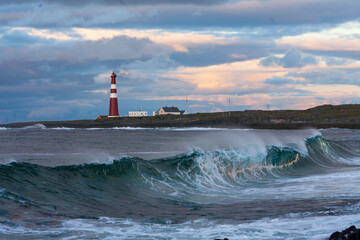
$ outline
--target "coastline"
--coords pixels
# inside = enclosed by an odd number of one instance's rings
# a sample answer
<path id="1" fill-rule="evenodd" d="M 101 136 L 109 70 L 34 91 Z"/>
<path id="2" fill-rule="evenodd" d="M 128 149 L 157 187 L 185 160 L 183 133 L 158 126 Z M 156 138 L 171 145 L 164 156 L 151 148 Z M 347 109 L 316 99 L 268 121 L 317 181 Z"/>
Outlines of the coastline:
<path id="1" fill-rule="evenodd" d="M 49 128 L 63 127 L 76 128 L 101 128 L 124 127 L 139 127 L 150 128 L 173 127 L 200 127 L 223 128 L 242 128 L 265 129 L 283 129 L 324 128 L 337 128 L 360 129 L 360 104 L 351 104 L 347 105 L 324 105 L 304 110 L 276 110 L 270 111 L 256 110 L 234 111 L 229 112 L 211 113 L 202 113 L 190 114 L 181 116 L 171 115 L 140 117 L 131 117 L 109 118 L 94 120 L 49 121 L 23 122 L 4 124 L 0 124 L 0 127 L 19 128 L 37 124 L 41 124 Z"/>

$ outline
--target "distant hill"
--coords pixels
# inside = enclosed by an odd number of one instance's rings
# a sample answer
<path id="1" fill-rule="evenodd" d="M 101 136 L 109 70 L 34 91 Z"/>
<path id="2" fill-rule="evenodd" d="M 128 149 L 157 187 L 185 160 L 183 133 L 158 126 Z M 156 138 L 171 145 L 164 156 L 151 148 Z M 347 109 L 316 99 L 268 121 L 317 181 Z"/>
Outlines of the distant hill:
<path id="1" fill-rule="evenodd" d="M 34 124 L 42 124 L 48 127 L 64 127 L 83 128 L 96 127 L 100 128 L 121 127 L 215 127 L 240 128 L 275 129 L 295 129 L 311 127 L 316 128 L 356 128 L 360 129 L 360 104 L 351 104 L 347 105 L 325 105 L 319 106 L 305 110 L 275 110 L 271 111 L 257 110 L 233 111 L 229 112 L 209 113 L 199 113 L 180 116 L 172 115 L 155 116 L 132 118 L 128 117 L 116 118 L 108 118 L 96 120 L 57 121 L 49 121 L 20 123 L 2 124 L 1 127 L 22 127 Z"/>

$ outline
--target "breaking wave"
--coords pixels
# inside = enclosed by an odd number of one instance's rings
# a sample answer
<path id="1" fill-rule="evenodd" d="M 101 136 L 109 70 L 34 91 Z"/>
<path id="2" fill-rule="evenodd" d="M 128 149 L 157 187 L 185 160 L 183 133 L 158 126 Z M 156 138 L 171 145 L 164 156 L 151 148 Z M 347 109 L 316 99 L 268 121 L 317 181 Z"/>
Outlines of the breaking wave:
<path id="1" fill-rule="evenodd" d="M 46 129 L 46 126 L 42 124 L 33 124 L 35 125 L 31 125 L 20 128 L 22 129 Z"/>
<path id="2" fill-rule="evenodd" d="M 91 164 L 51 167 L 15 162 L 0 166 L 0 202 L 26 205 L 30 208 L 38 208 L 42 211 L 50 211 L 54 214 L 71 214 L 75 216 L 107 216 L 126 217 L 128 212 L 137 213 L 134 209 L 129 212 L 129 203 L 146 208 L 157 203 L 186 205 L 201 201 L 216 202 L 222 199 L 247 199 L 253 195 L 259 197 L 259 193 L 266 194 L 266 189 L 268 182 L 274 183 L 274 179 L 296 178 L 337 171 L 340 168 L 346 169 L 351 167 L 351 162 L 339 161 L 340 157 L 349 159 L 359 157 L 354 153 L 337 143 L 328 141 L 319 136 L 306 139 L 306 152 L 301 152 L 289 146 L 284 147 L 268 146 L 265 152 L 261 151 L 249 151 L 245 149 L 214 151 L 193 150 L 192 152 L 162 159 L 148 160 L 132 157 L 125 157 L 114 161 L 110 164 Z"/>

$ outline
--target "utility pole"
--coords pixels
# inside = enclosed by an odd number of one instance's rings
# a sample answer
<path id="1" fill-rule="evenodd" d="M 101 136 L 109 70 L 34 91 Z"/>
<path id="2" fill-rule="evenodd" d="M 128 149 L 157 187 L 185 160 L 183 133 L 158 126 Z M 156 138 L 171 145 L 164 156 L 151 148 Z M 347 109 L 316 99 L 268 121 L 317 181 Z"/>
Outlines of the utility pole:
<path id="1" fill-rule="evenodd" d="M 230 108 L 231 101 L 230 98 L 230 88 L 229 86 L 228 97 L 228 107 L 229 117 L 231 115 Z"/>

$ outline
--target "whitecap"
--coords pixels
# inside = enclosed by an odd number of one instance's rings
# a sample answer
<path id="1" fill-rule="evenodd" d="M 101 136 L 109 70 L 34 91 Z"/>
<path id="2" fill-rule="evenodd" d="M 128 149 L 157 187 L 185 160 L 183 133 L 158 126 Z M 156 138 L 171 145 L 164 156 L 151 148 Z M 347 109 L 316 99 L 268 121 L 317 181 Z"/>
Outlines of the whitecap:
<path id="1" fill-rule="evenodd" d="M 9 159 L 0 159 L 0 165 L 7 165 L 12 163 L 17 162 L 16 160 L 12 158 L 7 158 Z"/>
<path id="2" fill-rule="evenodd" d="M 224 223 L 211 221 L 204 219 L 199 219 L 177 224 L 172 223 L 169 221 L 162 224 L 154 223 L 145 223 L 127 219 L 121 219 L 105 217 L 101 217 L 98 219 L 73 219 L 63 221 L 60 228 L 49 230 L 52 232 L 59 230 L 74 237 L 89 238 L 93 236 L 101 236 L 108 239 L 161 239 L 165 238 L 178 239 L 220 239 L 224 238 L 235 239 L 257 239 L 261 240 L 280 239 L 324 239 L 329 237 L 333 232 L 342 230 L 352 225 L 360 225 L 360 213 L 337 216 L 315 216 L 312 214 L 287 214 L 286 216 L 275 218 L 265 218 L 254 221 L 242 223 Z"/>
<path id="3" fill-rule="evenodd" d="M 150 130 L 153 128 L 148 128 L 136 127 L 114 127 L 111 129 L 120 130 L 148 130 L 150 129 Z"/>
<path id="4" fill-rule="evenodd" d="M 42 129 L 46 129 L 46 126 L 42 124 L 35 124 L 33 125 L 22 127 L 22 129 L 35 129 L 39 128 Z"/>
<path id="5" fill-rule="evenodd" d="M 75 128 L 63 127 L 56 127 L 54 128 L 50 128 L 48 129 L 55 130 L 75 130 Z"/>

